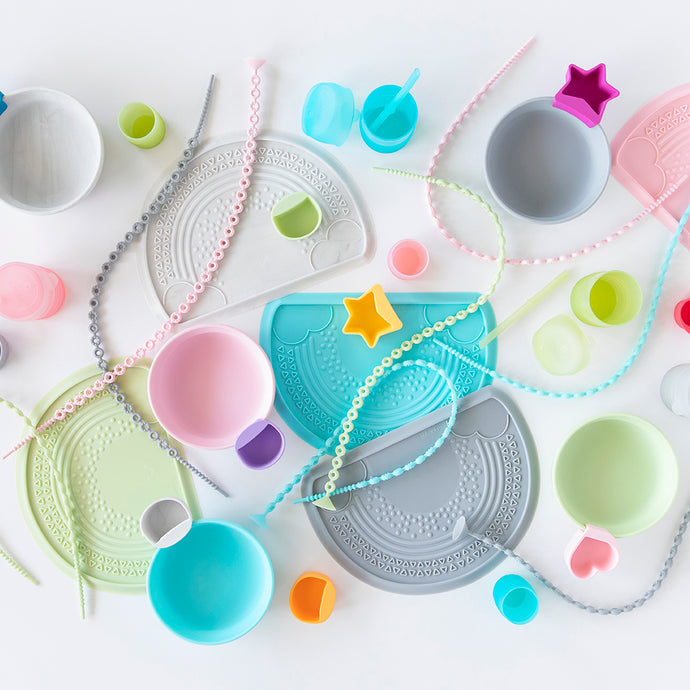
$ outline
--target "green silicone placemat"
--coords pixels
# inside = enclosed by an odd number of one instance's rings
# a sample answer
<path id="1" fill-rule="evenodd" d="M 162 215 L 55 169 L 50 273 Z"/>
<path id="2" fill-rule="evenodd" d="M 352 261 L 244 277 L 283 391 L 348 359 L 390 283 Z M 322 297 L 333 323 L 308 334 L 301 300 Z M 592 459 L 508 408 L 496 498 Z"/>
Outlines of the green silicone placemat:
<path id="1" fill-rule="evenodd" d="M 188 472 L 168 456 L 140 430 L 116 402 L 109 391 L 97 394 L 80 409 L 63 421 L 55 423 L 43 433 L 48 448 L 54 453 L 57 466 L 72 496 L 76 508 L 74 518 L 79 537 L 82 573 L 86 582 L 96 589 L 121 593 L 144 593 L 146 574 L 154 549 L 139 532 L 139 518 L 145 507 L 158 498 L 173 496 L 186 500 L 195 518 L 200 516 L 196 495 Z M 65 506 L 59 496 L 46 452 L 34 440 L 24 446 L 18 454 L 16 470 L 19 500 L 25 520 L 38 544 L 60 568 L 74 575 Z M 37 426 L 49 419 L 53 412 L 95 380 L 101 372 L 95 367 L 88 367 L 71 375 L 48 392 L 32 412 L 31 419 Z M 163 436 L 164 431 L 157 423 L 149 405 L 146 391 L 148 365 L 131 367 L 120 380 L 122 390 L 152 427 Z"/>

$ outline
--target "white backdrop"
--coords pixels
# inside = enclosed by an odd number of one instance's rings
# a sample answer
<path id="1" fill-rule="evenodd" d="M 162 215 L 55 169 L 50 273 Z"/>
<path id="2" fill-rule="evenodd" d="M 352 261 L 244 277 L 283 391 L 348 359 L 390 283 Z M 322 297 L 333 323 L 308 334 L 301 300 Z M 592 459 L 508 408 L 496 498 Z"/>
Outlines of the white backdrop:
<path id="1" fill-rule="evenodd" d="M 313 288 L 320 291 L 362 291 L 379 280 L 386 290 L 483 290 L 494 269 L 449 247 L 430 223 L 421 186 L 370 171 L 381 164 L 422 172 L 454 116 L 514 50 L 533 34 L 538 42 L 478 107 L 448 148 L 439 172 L 486 195 L 482 157 L 489 131 L 503 113 L 527 98 L 555 94 L 571 61 L 586 68 L 603 61 L 621 97 L 609 104 L 602 125 L 610 138 L 644 102 L 690 79 L 685 48 L 690 5 L 670 0 L 654 11 L 633 10 L 628 2 L 583 1 L 573 6 L 544 0 L 475 3 L 354 0 L 341 4 L 261 0 L 248 6 L 208 0 L 179 5 L 158 0 L 112 4 L 26 0 L 4 9 L 0 47 L 0 91 L 43 85 L 72 94 L 89 108 L 103 131 L 106 158 L 102 178 L 88 199 L 56 216 L 36 217 L 0 206 L 0 258 L 47 265 L 62 275 L 69 295 L 59 315 L 39 323 L 0 322 L 0 331 L 11 344 L 11 360 L 0 372 L 0 393 L 28 411 L 56 382 L 93 361 L 86 320 L 90 287 L 107 254 L 136 218 L 152 187 L 177 159 L 194 126 L 209 73 L 219 77 L 205 136 L 220 136 L 245 129 L 248 73 L 242 57 L 265 56 L 261 127 L 297 133 L 304 94 L 318 81 L 333 81 L 352 87 L 358 103 L 380 83 L 401 83 L 416 65 L 423 75 L 413 90 L 421 111 L 418 129 L 409 146 L 389 158 L 370 152 L 355 132 L 341 149 L 332 151 L 357 181 L 374 220 L 378 249 L 372 264 Z M 371 588 L 343 571 L 321 547 L 301 509 L 285 505 L 260 537 L 273 561 L 277 580 L 273 602 L 257 629 L 230 645 L 204 649 L 179 640 L 158 623 L 145 598 L 90 593 L 87 622 L 78 620 L 74 583 L 52 565 L 31 538 L 17 507 L 13 458 L 0 467 L 0 541 L 42 581 L 35 589 L 0 562 L 0 682 L 3 687 L 227 687 L 536 687 L 662 686 L 677 682 L 685 668 L 690 546 L 685 545 L 665 586 L 645 608 L 619 618 L 599 618 L 570 607 L 540 588 L 541 613 L 529 626 L 513 627 L 497 614 L 490 591 L 497 576 L 521 570 L 508 561 L 473 586 L 434 596 L 398 596 Z M 655 579 L 690 495 L 686 422 L 664 409 L 657 391 L 667 368 L 690 359 L 690 337 L 673 324 L 672 305 L 689 294 L 690 253 L 682 247 L 675 255 L 650 340 L 631 372 L 612 388 L 589 400 L 552 402 L 508 390 L 531 425 L 539 451 L 543 482 L 533 524 L 517 550 L 568 591 L 597 605 L 615 605 L 638 596 Z M 608 410 L 640 414 L 659 426 L 676 448 L 680 467 L 679 494 L 665 518 L 647 533 L 621 541 L 621 564 L 616 571 L 581 583 L 567 573 L 561 552 L 575 528 L 557 502 L 550 478 L 554 459 L 562 440 L 581 421 Z M 562 382 L 541 372 L 530 353 L 531 333 L 548 318 L 567 309 L 568 288 L 563 287 L 501 338 L 498 361 L 502 372 L 538 386 L 584 388 L 609 376 L 625 360 L 641 329 L 642 317 L 626 327 L 594 333 L 593 365 L 574 381 Z M 231 488 L 234 497 L 226 501 L 199 484 L 198 493 L 204 514 L 244 524 L 310 455 L 309 447 L 289 432 L 285 458 L 261 474 L 244 469 L 230 453 L 193 453 L 193 458 Z M 572 223 L 540 229 L 505 217 L 510 253 L 571 250 L 611 233 L 639 212 L 637 202 L 612 179 L 596 207 Z M 670 234 L 655 219 L 646 219 L 623 239 L 568 266 L 574 278 L 599 269 L 622 268 L 639 277 L 648 307 L 656 272 Z M 110 352 L 127 353 L 158 326 L 143 300 L 133 254 L 117 266 L 103 307 Z M 330 574 L 339 594 L 332 618 L 323 626 L 300 625 L 290 614 L 286 599 L 295 577 L 310 568 Z M 140 151 L 121 138 L 115 120 L 121 105 L 134 99 L 150 102 L 169 125 L 167 137 L 156 150 Z M 562 269 L 558 265 L 508 269 L 492 303 L 499 320 Z M 431 251 L 431 266 L 424 278 L 409 286 L 391 277 L 384 262 L 388 247 L 403 236 L 421 239 Z M 467 221 L 453 225 L 460 237 L 486 250 L 494 249 L 485 219 L 459 203 L 449 214 Z M 258 338 L 260 308 L 227 321 Z M 20 425 L 3 413 L 0 448 L 17 441 Z"/>

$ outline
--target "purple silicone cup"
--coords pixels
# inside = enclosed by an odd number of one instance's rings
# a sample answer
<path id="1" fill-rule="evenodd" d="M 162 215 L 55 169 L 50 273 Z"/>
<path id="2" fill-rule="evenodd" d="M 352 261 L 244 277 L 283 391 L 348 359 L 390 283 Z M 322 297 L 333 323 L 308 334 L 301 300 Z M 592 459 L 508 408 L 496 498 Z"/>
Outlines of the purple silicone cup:
<path id="1" fill-rule="evenodd" d="M 242 463 L 252 469 L 265 469 L 276 463 L 284 453 L 285 441 L 283 433 L 274 425 L 270 422 L 262 419 L 254 422 L 244 429 L 239 435 L 235 444 L 235 450 Z"/>

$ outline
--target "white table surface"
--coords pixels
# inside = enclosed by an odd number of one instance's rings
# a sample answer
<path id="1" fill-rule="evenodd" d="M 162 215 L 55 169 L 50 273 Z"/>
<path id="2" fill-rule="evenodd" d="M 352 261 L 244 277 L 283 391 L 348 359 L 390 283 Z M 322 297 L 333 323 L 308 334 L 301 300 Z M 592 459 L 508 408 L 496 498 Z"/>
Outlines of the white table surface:
<path id="1" fill-rule="evenodd" d="M 494 268 L 449 247 L 430 222 L 421 185 L 370 171 L 377 163 L 424 172 L 441 136 L 460 110 L 512 52 L 534 33 L 538 40 L 521 62 L 493 89 L 449 145 L 440 173 L 487 195 L 481 159 L 490 129 L 506 111 L 527 98 L 556 93 L 570 61 L 588 68 L 603 60 L 622 96 L 608 105 L 602 126 L 610 138 L 640 106 L 674 86 L 690 81 L 686 47 L 690 5 L 677 0 L 633 10 L 631 3 L 584 0 L 574 5 L 534 0 L 473 3 L 352 0 L 341 4 L 263 0 L 247 5 L 206 0 L 183 4 L 126 0 L 106 6 L 74 0 L 29 0 L 4 7 L 0 45 L 1 91 L 42 85 L 70 93 L 89 108 L 103 131 L 106 161 L 100 182 L 88 198 L 66 212 L 41 218 L 0 206 L 0 259 L 32 262 L 53 268 L 64 278 L 68 299 L 59 314 L 42 322 L 0 321 L 0 331 L 10 343 L 11 359 L 0 372 L 0 393 L 27 411 L 56 383 L 93 360 L 86 319 L 90 286 L 110 250 L 136 218 L 152 187 L 177 159 L 195 125 L 209 73 L 219 77 L 205 136 L 244 131 L 247 113 L 247 56 L 265 56 L 261 127 L 297 133 L 304 94 L 318 81 L 334 81 L 351 87 L 359 104 L 380 83 L 401 83 L 416 65 L 423 75 L 413 90 L 422 114 L 412 143 L 389 158 L 369 151 L 355 132 L 335 154 L 358 183 L 374 220 L 378 249 L 371 264 L 312 288 L 319 291 L 362 291 L 380 280 L 385 290 L 483 290 Z M 17 506 L 13 458 L 0 466 L 0 541 L 41 580 L 34 589 L 1 562 L 0 686 L 5 687 L 137 688 L 400 687 L 662 687 L 680 683 L 686 669 L 689 545 L 684 545 L 666 584 L 647 606 L 626 616 L 603 618 L 580 612 L 539 588 L 541 611 L 532 624 L 514 628 L 498 615 L 490 594 L 496 577 L 521 569 L 509 561 L 472 586 L 433 596 L 399 596 L 369 587 L 338 567 L 317 540 L 302 509 L 286 504 L 259 536 L 273 560 L 276 577 L 274 600 L 257 629 L 230 645 L 206 649 L 181 641 L 159 624 L 146 599 L 89 592 L 87 621 L 78 620 L 74 581 L 56 569 L 32 539 Z M 670 366 L 690 360 L 690 337 L 673 324 L 672 305 L 689 294 L 690 252 L 682 247 L 675 254 L 654 327 L 638 362 L 618 384 L 593 398 L 577 401 L 551 401 L 508 390 L 523 412 L 537 441 L 542 480 L 535 520 L 517 550 L 568 592 L 599 605 L 614 605 L 637 597 L 655 578 L 690 496 L 686 420 L 668 413 L 658 394 L 659 380 Z M 562 552 L 575 527 L 558 504 L 550 478 L 560 442 L 583 420 L 609 410 L 641 415 L 659 426 L 678 451 L 680 490 L 667 515 L 650 531 L 621 541 L 621 563 L 615 572 L 578 582 L 566 570 Z M 567 310 L 568 288 L 563 286 L 500 339 L 499 370 L 534 385 L 575 390 L 605 380 L 625 360 L 641 329 L 642 316 L 623 328 L 586 332 L 595 340 L 592 365 L 577 378 L 562 382 L 540 371 L 530 351 L 531 334 L 549 317 Z M 311 454 L 309 446 L 288 432 L 286 455 L 276 466 L 260 474 L 244 468 L 230 454 L 189 452 L 234 492 L 230 501 L 197 484 L 203 514 L 244 524 Z M 538 228 L 503 215 L 511 254 L 571 250 L 609 234 L 637 214 L 640 205 L 613 179 L 601 199 L 586 215 L 561 226 Z M 670 233 L 651 217 L 614 244 L 568 264 L 572 279 L 608 267 L 628 270 L 640 280 L 647 304 Z M 143 300 L 133 253 L 116 266 L 104 305 L 105 332 L 110 352 L 129 353 L 158 326 Z M 313 569 L 329 573 L 337 589 L 336 609 L 327 624 L 311 627 L 295 621 L 286 605 L 289 589 L 300 572 Z M 156 106 L 169 125 L 165 141 L 155 150 L 139 151 L 119 134 L 115 119 L 122 104 L 139 99 Z M 558 266 L 508 268 L 492 303 L 499 320 L 562 269 Z M 394 279 L 386 269 L 386 251 L 396 239 L 407 236 L 422 240 L 432 253 L 428 274 L 411 286 Z M 485 251 L 494 249 L 493 229 L 465 202 L 453 201 L 453 231 Z M 19 437 L 20 424 L 3 412 L 0 428 L 0 448 L 10 447 Z M 227 320 L 257 338 L 260 308 Z"/>

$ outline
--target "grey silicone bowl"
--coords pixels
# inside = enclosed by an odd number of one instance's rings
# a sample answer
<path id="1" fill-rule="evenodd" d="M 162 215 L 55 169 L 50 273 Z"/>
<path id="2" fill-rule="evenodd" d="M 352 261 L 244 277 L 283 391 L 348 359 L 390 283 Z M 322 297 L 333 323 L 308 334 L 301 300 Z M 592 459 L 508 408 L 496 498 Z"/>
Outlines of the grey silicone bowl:
<path id="1" fill-rule="evenodd" d="M 487 182 L 492 193 L 507 210 L 516 216 L 539 223 L 560 223 L 574 218 L 589 209 L 604 191 L 609 175 L 611 162 L 609 145 L 601 126 L 589 127 L 573 115 L 552 106 L 552 98 L 538 98 L 525 102 L 507 114 L 493 130 L 487 146 L 485 162 Z"/>

